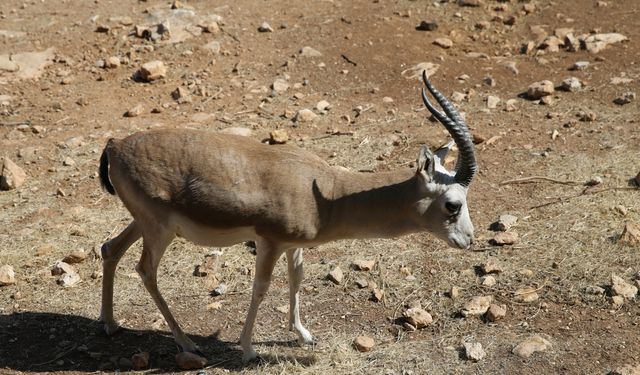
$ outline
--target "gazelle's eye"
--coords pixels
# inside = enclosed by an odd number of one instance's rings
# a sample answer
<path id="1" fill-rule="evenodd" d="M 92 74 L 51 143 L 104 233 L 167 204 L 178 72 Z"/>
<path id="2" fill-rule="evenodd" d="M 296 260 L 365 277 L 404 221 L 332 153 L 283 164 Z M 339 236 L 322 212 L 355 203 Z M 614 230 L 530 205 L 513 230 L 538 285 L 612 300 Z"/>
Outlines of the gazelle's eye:
<path id="1" fill-rule="evenodd" d="M 457 215 L 460 210 L 462 204 L 459 202 L 446 202 L 445 204 L 445 208 L 448 210 L 451 215 Z"/>

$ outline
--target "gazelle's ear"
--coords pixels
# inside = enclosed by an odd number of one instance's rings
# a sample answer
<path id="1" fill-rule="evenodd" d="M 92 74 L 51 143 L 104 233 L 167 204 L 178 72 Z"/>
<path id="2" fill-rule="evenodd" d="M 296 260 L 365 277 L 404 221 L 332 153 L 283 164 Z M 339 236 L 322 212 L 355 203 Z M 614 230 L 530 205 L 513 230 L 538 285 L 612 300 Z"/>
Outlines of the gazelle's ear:
<path id="1" fill-rule="evenodd" d="M 448 143 L 437 150 L 435 151 L 435 155 L 440 161 L 444 166 L 444 161 L 448 153 L 452 148 L 454 144 L 453 140 Z"/>
<path id="2" fill-rule="evenodd" d="M 423 145 L 420 149 L 419 154 L 417 160 L 417 168 L 416 173 L 420 173 L 424 171 L 429 177 L 433 177 L 434 173 L 434 155 L 428 147 Z"/>

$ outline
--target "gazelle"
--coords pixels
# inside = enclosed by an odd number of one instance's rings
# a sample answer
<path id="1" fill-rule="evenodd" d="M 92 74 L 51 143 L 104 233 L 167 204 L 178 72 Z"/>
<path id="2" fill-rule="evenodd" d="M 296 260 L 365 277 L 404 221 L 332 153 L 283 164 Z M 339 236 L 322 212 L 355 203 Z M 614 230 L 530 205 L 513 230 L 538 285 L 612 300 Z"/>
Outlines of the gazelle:
<path id="1" fill-rule="evenodd" d="M 185 351 L 196 351 L 197 347 L 182 331 L 157 287 L 157 268 L 165 249 L 177 235 L 201 245 L 222 247 L 253 239 L 257 245 L 256 267 L 251 302 L 240 338 L 245 363 L 257 357 L 251 339 L 258 308 L 268 289 L 275 263 L 286 252 L 290 290 L 289 329 L 296 332 L 301 343 L 313 343 L 313 337 L 299 319 L 299 290 L 303 275 L 303 247 L 311 247 L 334 240 L 352 238 L 387 238 L 423 231 L 431 232 L 452 246 L 464 249 L 472 244 L 474 231 L 467 205 L 467 190 L 477 170 L 473 143 L 467 126 L 451 103 L 433 87 L 423 73 L 425 86 L 443 109 L 443 114 L 432 105 L 423 88 L 422 97 L 427 108 L 447 129 L 454 140 L 433 154 L 425 145 L 419 151 L 416 170 L 406 169 L 381 173 L 358 173 L 331 166 L 317 156 L 290 145 L 268 146 L 244 137 L 192 130 L 160 130 L 137 133 L 121 140 L 110 139 L 102 153 L 99 170 L 102 186 L 112 194 L 117 194 L 133 217 L 133 221 L 120 234 L 103 245 L 103 281 L 101 319 L 108 334 L 115 332 L 118 327 L 113 315 L 113 285 L 116 266 L 124 253 L 137 239 L 143 237 L 143 252 L 136 269 L 148 291 L 167 322 L 177 343 Z M 443 165 L 444 158 L 455 142 L 460 152 L 454 172 L 447 171 Z"/>

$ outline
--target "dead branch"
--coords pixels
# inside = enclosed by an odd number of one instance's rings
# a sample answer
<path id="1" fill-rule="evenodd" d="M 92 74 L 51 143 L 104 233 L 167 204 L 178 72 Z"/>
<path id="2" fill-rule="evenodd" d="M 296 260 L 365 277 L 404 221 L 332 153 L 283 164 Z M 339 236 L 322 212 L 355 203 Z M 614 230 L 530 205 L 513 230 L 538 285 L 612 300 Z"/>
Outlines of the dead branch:
<path id="1" fill-rule="evenodd" d="M 581 193 L 574 195 L 562 197 L 558 197 L 553 201 L 530 207 L 530 211 L 531 210 L 544 207 L 551 205 L 568 201 L 572 199 L 587 195 L 593 195 L 602 193 L 610 191 L 620 190 L 631 191 L 639 191 L 640 193 L 640 188 L 634 187 L 613 187 L 597 190 L 589 190 L 588 188 L 584 189 Z"/>
<path id="2" fill-rule="evenodd" d="M 518 184 L 529 183 L 533 183 L 543 181 L 561 184 L 568 185 L 579 185 L 583 183 L 571 180 L 560 180 L 543 176 L 531 176 L 529 177 L 521 178 L 517 179 L 507 180 L 500 182 L 500 185 Z"/>
<path id="3" fill-rule="evenodd" d="M 15 126 L 26 125 L 30 125 L 32 124 L 31 120 L 21 120 L 23 121 L 4 122 L 0 122 L 0 126 Z"/>

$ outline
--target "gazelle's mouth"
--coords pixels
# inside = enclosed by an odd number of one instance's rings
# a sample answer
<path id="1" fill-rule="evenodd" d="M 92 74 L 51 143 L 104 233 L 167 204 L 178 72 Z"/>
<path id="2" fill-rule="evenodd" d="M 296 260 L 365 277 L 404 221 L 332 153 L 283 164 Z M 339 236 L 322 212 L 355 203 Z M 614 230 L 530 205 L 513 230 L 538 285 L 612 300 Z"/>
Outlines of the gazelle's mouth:
<path id="1" fill-rule="evenodd" d="M 447 238 L 447 241 L 450 246 L 455 248 L 467 250 L 471 248 L 471 246 L 473 243 L 472 238 L 466 238 L 462 239 L 456 236 L 452 236 Z"/>

